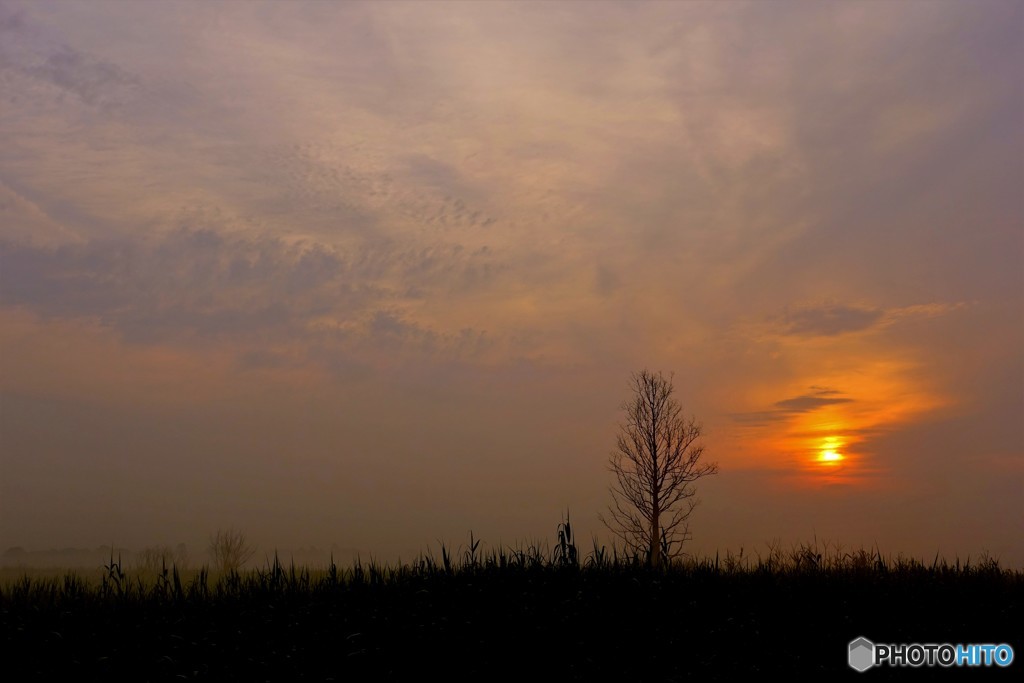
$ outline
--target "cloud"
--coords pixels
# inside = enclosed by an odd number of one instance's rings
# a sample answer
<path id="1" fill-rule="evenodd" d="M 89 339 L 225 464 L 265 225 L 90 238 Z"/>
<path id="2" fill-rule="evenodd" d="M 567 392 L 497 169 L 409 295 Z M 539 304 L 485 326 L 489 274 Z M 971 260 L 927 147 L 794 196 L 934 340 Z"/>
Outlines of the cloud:
<path id="1" fill-rule="evenodd" d="M 457 357 L 472 358 L 489 346 L 490 342 L 484 333 L 470 328 L 449 332 L 441 332 L 407 320 L 394 311 L 378 310 L 371 317 L 366 327 L 367 335 L 365 342 L 374 352 L 412 350 L 431 355 L 442 354 L 453 355 Z"/>
<path id="2" fill-rule="evenodd" d="M 786 312 L 779 322 L 785 334 L 804 336 L 832 336 L 869 329 L 882 318 L 883 311 L 871 308 L 833 304 L 814 307 L 808 307 Z"/>
<path id="3" fill-rule="evenodd" d="M 775 325 L 785 336 L 800 337 L 833 337 L 872 330 L 883 330 L 914 320 L 937 318 L 968 307 L 966 302 L 917 304 L 887 308 L 837 304 L 811 305 L 790 310 L 772 319 Z"/>
<path id="4" fill-rule="evenodd" d="M 829 406 L 851 403 L 855 400 L 844 396 L 839 390 L 823 387 L 811 386 L 811 393 L 805 394 L 776 401 L 772 410 L 735 413 L 731 416 L 735 421 L 752 426 L 757 426 L 790 420 L 795 416 L 813 412 Z"/>
<path id="5" fill-rule="evenodd" d="M 456 348 L 447 338 L 463 338 L 463 325 L 450 331 L 431 331 L 403 319 L 396 311 L 422 298 L 445 294 L 474 282 L 486 282 L 490 252 L 464 250 L 458 245 L 437 245 L 428 248 L 404 247 L 384 241 L 341 249 L 304 241 L 292 243 L 268 236 L 251 236 L 206 228 L 179 229 L 154 239 L 121 237 L 53 247 L 2 242 L 4 266 L 0 275 L 4 305 L 22 307 L 45 317 L 96 319 L 136 342 L 233 339 L 310 340 L 322 329 L 344 330 L 415 348 L 433 348 L 444 342 L 445 348 Z"/>
<path id="6" fill-rule="evenodd" d="M 776 402 L 774 405 L 786 413 L 803 413 L 810 412 L 822 407 L 832 405 L 852 402 L 854 399 L 844 398 L 832 398 L 824 397 L 819 394 L 814 395 L 805 395 L 791 398 Z"/>
<path id="7" fill-rule="evenodd" d="M 10 11 L 4 6 L 0 4 L 0 33 L 10 32 L 13 33 L 24 28 L 25 23 L 23 10 Z"/>
<path id="8" fill-rule="evenodd" d="M 25 67 L 26 73 L 56 86 L 81 98 L 88 105 L 102 105 L 126 100 L 138 85 L 137 79 L 115 65 L 90 59 L 78 52 L 67 47 L 62 47 L 47 55 L 41 64 Z"/>
<path id="9" fill-rule="evenodd" d="M 0 7 L 0 33 L 5 37 L 0 46 L 0 69 L 5 70 L 7 78 L 24 79 L 32 84 L 19 89 L 21 97 L 13 99 L 11 103 L 21 103 L 27 94 L 31 98 L 48 97 L 62 103 L 65 96 L 70 95 L 89 107 L 106 109 L 131 101 L 141 86 L 139 78 L 117 64 L 94 57 L 66 43 L 48 36 L 34 23 L 26 19 L 24 11 L 5 14 Z"/>
<path id="10" fill-rule="evenodd" d="M 17 242 L 53 246 L 65 243 L 82 241 L 75 233 L 51 217 L 37 204 L 0 181 L 0 223 L 3 227 L 0 239 L 7 238 Z"/>

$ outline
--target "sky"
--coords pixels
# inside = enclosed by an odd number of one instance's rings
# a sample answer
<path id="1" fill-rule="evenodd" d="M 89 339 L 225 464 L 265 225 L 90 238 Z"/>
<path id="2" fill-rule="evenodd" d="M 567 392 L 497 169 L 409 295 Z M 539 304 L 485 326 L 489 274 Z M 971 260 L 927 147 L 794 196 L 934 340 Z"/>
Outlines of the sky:
<path id="1" fill-rule="evenodd" d="M 1018 2 L 196 2 L 0 2 L 0 549 L 187 544 L 197 558 L 216 529 L 241 528 L 262 553 L 313 546 L 390 561 L 480 537 L 484 550 L 553 539 L 567 510 L 582 546 L 613 541 L 598 517 L 611 504 L 609 462 L 634 373 L 646 369 L 671 377 L 677 400 L 701 426 L 704 458 L 720 471 L 699 481 L 686 551 L 696 555 L 813 543 L 922 558 L 988 555 L 1024 567 L 1024 77 L 1024 5 Z"/>

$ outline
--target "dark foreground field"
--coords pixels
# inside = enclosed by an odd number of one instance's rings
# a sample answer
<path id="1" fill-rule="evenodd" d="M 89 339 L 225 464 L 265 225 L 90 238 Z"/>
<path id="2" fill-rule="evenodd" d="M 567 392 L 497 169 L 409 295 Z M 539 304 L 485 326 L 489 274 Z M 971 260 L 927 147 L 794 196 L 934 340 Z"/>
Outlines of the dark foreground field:
<path id="1" fill-rule="evenodd" d="M 526 553 L 421 561 L 401 567 L 368 566 L 310 571 L 273 564 L 257 571 L 212 578 L 203 572 L 177 577 L 172 571 L 142 580 L 112 564 L 101 583 L 74 578 L 18 580 L 0 587 L 0 614 L 5 680 L 65 680 L 95 674 L 106 681 L 221 680 L 257 681 L 394 680 L 614 680 L 633 681 L 746 680 L 775 672 L 791 680 L 942 678 L 952 680 L 1019 680 L 1024 652 L 1024 572 L 1003 570 L 994 562 L 970 565 L 884 560 L 866 553 L 828 559 L 809 552 L 748 564 L 711 559 L 654 571 L 630 563 L 554 560 Z M 847 644 L 860 635 L 878 643 L 1009 643 L 1017 659 L 1008 668 L 874 669 L 859 674 L 847 666 Z"/>

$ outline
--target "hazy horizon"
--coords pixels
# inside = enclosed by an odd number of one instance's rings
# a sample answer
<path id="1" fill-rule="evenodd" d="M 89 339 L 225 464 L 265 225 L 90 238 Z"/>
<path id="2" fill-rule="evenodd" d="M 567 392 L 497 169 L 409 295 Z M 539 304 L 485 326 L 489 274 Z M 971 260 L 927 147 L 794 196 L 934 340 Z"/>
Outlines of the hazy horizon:
<path id="1" fill-rule="evenodd" d="M 608 463 L 632 373 L 645 368 L 673 375 L 677 399 L 703 426 L 706 455 L 721 471 L 700 483 L 687 552 L 702 554 L 817 541 L 927 558 L 991 554 L 1012 567 L 1024 564 L 1024 84 L 1024 5 L 1018 2 L 352 3 L 0 2 L 0 548 L 187 545 L 195 561 L 216 529 L 242 528 L 259 550 L 342 547 L 387 561 L 466 542 L 470 530 L 487 548 L 553 538 L 567 508 L 582 547 L 613 540 L 597 518 L 610 504 Z"/>

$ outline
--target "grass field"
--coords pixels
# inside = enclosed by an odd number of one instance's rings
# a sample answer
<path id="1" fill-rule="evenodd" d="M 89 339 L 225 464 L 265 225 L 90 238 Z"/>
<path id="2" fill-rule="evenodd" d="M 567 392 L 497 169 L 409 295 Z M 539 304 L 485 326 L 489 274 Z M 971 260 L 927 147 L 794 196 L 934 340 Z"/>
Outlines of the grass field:
<path id="1" fill-rule="evenodd" d="M 863 551 L 826 553 L 808 545 L 784 553 L 772 548 L 764 556 L 691 559 L 656 570 L 597 549 L 585 558 L 563 544 L 552 553 L 533 547 L 479 554 L 476 547 L 455 554 L 442 547 L 439 557 L 425 556 L 401 566 L 356 563 L 349 567 L 299 568 L 274 561 L 258 570 L 211 575 L 206 569 L 129 573 L 113 558 L 98 578 L 71 574 L 10 577 L 0 587 L 5 674 L 12 680 L 60 680 L 92 673 L 108 681 L 231 680 L 247 681 L 406 680 L 437 676 L 445 680 L 616 680 L 639 681 L 734 680 L 775 673 L 794 679 L 943 677 L 1010 680 L 1022 664 L 969 670 L 877 668 L 859 675 L 847 666 L 847 644 L 859 635 L 883 643 L 1009 643 L 1019 655 L 1024 648 L 1024 572 L 1002 568 L 994 561 L 918 561 Z"/>

